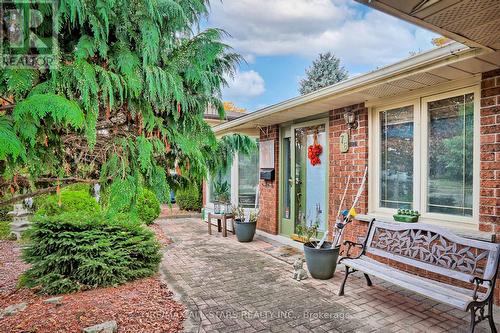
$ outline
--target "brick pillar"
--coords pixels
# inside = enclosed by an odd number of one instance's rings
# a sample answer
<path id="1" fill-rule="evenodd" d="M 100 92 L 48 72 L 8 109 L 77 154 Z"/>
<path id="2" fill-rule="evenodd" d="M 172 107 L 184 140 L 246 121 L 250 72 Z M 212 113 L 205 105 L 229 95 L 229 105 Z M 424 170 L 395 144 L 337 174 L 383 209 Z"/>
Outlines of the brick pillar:
<path id="1" fill-rule="evenodd" d="M 207 192 L 206 194 L 207 183 L 205 179 L 202 183 L 202 206 L 205 207 L 206 207 L 207 203 Z"/>
<path id="2" fill-rule="evenodd" d="M 329 190 L 329 231 L 333 230 L 336 217 L 349 174 L 351 179 L 343 205 L 343 209 L 349 209 L 353 201 L 361 184 L 365 169 L 368 164 L 368 112 L 363 103 L 333 110 L 329 113 L 329 147 L 330 151 Z M 357 114 L 358 128 L 351 130 L 349 139 L 350 141 L 348 153 L 340 153 L 340 135 L 348 130 L 347 126 L 344 119 L 344 114 L 348 111 L 353 111 Z M 344 240 L 351 240 L 356 241 L 358 236 L 363 236 L 366 232 L 367 226 L 366 222 L 353 221 L 344 232 Z M 368 207 L 368 181 L 367 179 L 364 191 L 356 207 L 357 213 L 367 213 Z"/>
<path id="3" fill-rule="evenodd" d="M 257 225 L 257 229 L 273 234 L 277 234 L 279 229 L 279 216 L 278 212 L 279 204 L 279 125 L 275 125 L 262 129 L 260 135 L 260 142 L 270 140 L 274 141 L 274 157 L 275 179 L 274 181 L 270 181 L 260 180 L 259 187 L 259 209 L 260 213 Z"/>
<path id="4" fill-rule="evenodd" d="M 480 207 L 479 228 L 483 231 L 494 232 L 496 236 L 496 241 L 500 243 L 500 69 L 488 72 L 482 74 L 481 90 L 480 135 Z M 500 305 L 500 275 L 496 281 L 495 298 L 495 303 Z"/>

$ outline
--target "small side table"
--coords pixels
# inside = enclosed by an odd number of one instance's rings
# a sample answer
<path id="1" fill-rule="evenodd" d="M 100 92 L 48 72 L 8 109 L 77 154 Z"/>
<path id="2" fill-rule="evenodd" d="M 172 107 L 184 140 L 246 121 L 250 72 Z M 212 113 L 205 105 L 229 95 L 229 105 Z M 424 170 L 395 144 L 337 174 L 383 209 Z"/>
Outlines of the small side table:
<path id="1" fill-rule="evenodd" d="M 222 222 L 222 235 L 223 237 L 227 237 L 227 220 L 231 220 L 232 227 L 232 231 L 233 235 L 235 233 L 234 228 L 234 215 L 232 214 L 220 214 L 208 213 L 208 234 L 210 235 L 212 234 L 211 227 L 212 229 L 211 219 L 213 218 L 217 219 L 218 232 L 221 232 L 221 220 Z"/>

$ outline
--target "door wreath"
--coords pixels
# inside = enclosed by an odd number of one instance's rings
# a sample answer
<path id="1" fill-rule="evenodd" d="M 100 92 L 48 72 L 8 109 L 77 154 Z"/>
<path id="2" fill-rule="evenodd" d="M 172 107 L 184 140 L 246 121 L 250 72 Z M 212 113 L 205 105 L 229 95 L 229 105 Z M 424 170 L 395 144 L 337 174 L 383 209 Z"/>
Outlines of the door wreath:
<path id="1" fill-rule="evenodd" d="M 318 145 L 317 131 L 315 131 L 313 139 L 313 144 L 308 147 L 308 157 L 312 166 L 313 166 L 317 165 L 322 163 L 319 157 L 322 153 L 323 149 L 321 145 L 319 143 Z"/>

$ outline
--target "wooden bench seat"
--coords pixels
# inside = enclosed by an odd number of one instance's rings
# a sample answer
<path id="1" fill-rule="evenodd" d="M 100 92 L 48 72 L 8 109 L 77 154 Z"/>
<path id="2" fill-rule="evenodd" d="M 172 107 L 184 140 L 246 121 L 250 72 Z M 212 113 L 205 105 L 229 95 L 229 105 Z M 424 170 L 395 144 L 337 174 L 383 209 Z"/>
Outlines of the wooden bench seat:
<path id="1" fill-rule="evenodd" d="M 339 292 L 340 297 L 344 294 L 345 284 L 349 275 L 356 271 L 363 272 L 369 286 L 373 285 L 369 276 L 375 276 L 383 280 L 419 294 L 462 310 L 471 312 L 471 323 L 468 331 L 473 332 L 476 324 L 483 320 L 488 319 L 492 333 L 496 331 L 492 313 L 493 301 L 493 295 L 499 262 L 500 244 L 491 243 L 468 239 L 455 235 L 444 229 L 431 225 L 419 223 L 408 224 L 404 223 L 389 223 L 372 220 L 369 226 L 367 236 L 363 243 L 344 242 L 347 254 L 338 261 L 345 265 L 346 273 Z M 455 284 L 440 282 L 407 272 L 379 261 L 369 256 L 370 254 L 405 264 L 402 266 L 417 268 L 470 284 L 471 288 L 460 287 Z M 357 257 L 348 256 L 352 247 L 361 247 L 360 253 Z M 484 313 L 487 305 L 488 311 Z"/>

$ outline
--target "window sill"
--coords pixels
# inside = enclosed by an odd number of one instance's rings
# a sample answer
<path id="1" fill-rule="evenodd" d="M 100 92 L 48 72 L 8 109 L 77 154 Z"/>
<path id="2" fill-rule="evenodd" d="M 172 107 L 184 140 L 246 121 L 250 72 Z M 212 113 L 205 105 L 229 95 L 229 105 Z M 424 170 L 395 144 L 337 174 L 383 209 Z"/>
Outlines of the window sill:
<path id="1" fill-rule="evenodd" d="M 424 221 L 423 223 L 435 224 L 440 226 L 451 231 L 457 235 L 466 238 L 490 242 L 495 242 L 495 234 L 493 233 L 480 231 L 478 230 L 456 227 L 443 226 L 437 222 L 433 223 L 429 221 Z M 364 222 L 370 222 L 374 218 L 379 221 L 383 222 L 394 223 L 404 223 L 395 221 L 391 216 L 387 216 L 371 214 L 366 215 L 364 214 L 358 214 L 355 218 L 356 220 Z"/>

